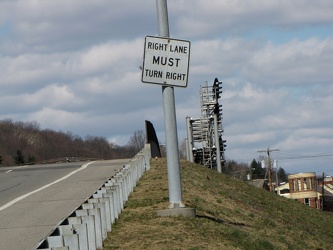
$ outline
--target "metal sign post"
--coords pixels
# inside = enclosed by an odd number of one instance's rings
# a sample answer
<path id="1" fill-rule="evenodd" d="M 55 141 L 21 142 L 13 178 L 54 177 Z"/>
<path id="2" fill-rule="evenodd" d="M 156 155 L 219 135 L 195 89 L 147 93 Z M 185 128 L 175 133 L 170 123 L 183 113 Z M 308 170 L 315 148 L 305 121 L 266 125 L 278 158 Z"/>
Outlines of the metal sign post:
<path id="1" fill-rule="evenodd" d="M 178 140 L 174 94 L 174 90 L 173 86 L 167 85 L 167 81 L 162 83 L 162 88 L 163 104 L 164 114 L 165 130 L 166 140 L 167 162 L 169 198 L 169 209 L 158 211 L 157 214 L 161 216 L 179 215 L 188 216 L 195 216 L 195 209 L 186 209 L 182 197 L 181 179 L 179 159 Z M 167 4 L 167 0 L 156 0 L 158 25 L 158 33 L 160 37 L 169 38 L 169 30 L 168 19 Z M 155 42 L 157 48 L 161 48 L 161 51 L 168 50 L 164 46 L 168 45 L 158 45 L 165 43 Z M 168 66 L 173 67 L 177 63 L 176 56 L 173 60 L 168 62 L 173 65 Z M 179 74 L 185 74 L 185 72 L 173 72 L 169 70 L 168 72 Z M 143 80 L 146 73 L 146 67 L 143 71 Z M 186 50 L 185 47 L 190 45 L 184 44 L 183 52 Z M 155 57 L 155 62 L 162 59 Z M 181 80 L 184 79 L 180 75 Z M 159 56 L 165 56 L 164 54 Z"/>
<path id="2" fill-rule="evenodd" d="M 174 93 L 174 88 L 170 86 L 162 86 L 163 104 L 164 114 L 165 130 L 166 140 L 167 162 L 168 177 L 169 199 L 169 208 L 181 207 L 185 207 L 182 198 L 181 180 L 180 171 L 179 159 L 178 140 L 176 118 L 175 104 Z M 169 28 L 168 21 L 167 4 L 166 0 L 157 0 L 157 10 L 158 28 L 158 32 L 159 36 L 164 37 L 169 37 Z"/>

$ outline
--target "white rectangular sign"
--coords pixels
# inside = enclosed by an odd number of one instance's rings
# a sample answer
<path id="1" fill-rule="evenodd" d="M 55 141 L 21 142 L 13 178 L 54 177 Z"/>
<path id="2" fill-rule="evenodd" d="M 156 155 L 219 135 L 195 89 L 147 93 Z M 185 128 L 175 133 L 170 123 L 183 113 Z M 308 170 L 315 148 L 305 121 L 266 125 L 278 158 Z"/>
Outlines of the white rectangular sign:
<path id="1" fill-rule="evenodd" d="M 190 42 L 188 41 L 161 37 L 145 36 L 145 44 L 143 64 L 142 73 L 142 82 L 149 83 L 167 85 L 182 87 L 187 87 L 190 55 Z"/>

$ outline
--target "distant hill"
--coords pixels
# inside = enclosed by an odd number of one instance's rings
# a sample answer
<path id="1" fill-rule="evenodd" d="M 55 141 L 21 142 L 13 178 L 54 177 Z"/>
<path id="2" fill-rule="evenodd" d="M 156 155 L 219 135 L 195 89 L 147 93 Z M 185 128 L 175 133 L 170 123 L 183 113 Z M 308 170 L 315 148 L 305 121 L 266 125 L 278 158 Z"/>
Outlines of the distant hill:
<path id="1" fill-rule="evenodd" d="M 226 175 L 186 161 L 181 161 L 181 167 L 183 198 L 187 207 L 196 208 L 197 218 L 167 217 L 157 217 L 156 211 L 160 209 L 166 209 L 169 203 L 166 164 L 166 159 L 151 159 L 151 170 L 146 172 L 130 197 L 119 219 L 114 226 L 104 249 L 184 249 L 188 250 L 211 249 L 245 249 L 249 250 L 298 249 L 321 249 L 326 250 L 333 249 L 333 219 L 332 214 L 319 211 L 297 202 L 255 187 Z"/>
<path id="2" fill-rule="evenodd" d="M 84 158 L 110 159 L 123 158 L 130 158 L 136 154 L 137 150 L 130 145 L 125 146 L 121 146 L 108 142 L 106 138 L 91 136 L 87 136 L 84 139 L 69 132 L 55 131 L 48 129 L 41 129 L 37 122 L 15 122 L 10 119 L 0 120 L 0 164 L 4 166 L 12 165 L 29 164 L 47 162 L 59 160 Z"/>

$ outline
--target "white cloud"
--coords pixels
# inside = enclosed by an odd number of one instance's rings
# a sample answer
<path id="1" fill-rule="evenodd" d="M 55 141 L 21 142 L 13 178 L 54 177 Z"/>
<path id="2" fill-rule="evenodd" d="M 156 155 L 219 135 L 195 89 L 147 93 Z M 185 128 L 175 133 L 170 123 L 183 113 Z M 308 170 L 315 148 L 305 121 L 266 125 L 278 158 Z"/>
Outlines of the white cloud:
<path id="1" fill-rule="evenodd" d="M 333 146 L 331 125 L 333 120 L 330 114 L 333 103 L 333 74 L 331 68 L 333 64 L 332 16 L 333 2 L 328 0 L 312 1 L 266 1 L 262 0 L 238 1 L 168 0 L 171 37 L 192 40 L 189 83 L 187 88 L 175 88 L 178 136 L 180 140 L 186 137 L 185 116 L 200 117 L 200 87 L 207 81 L 210 86 L 216 77 L 223 82 L 222 96 L 224 135 L 228 145 L 226 153 L 227 158 L 249 162 L 259 155 L 257 150 L 274 147 L 284 150 L 307 154 L 324 152 Z M 144 120 L 149 120 L 155 125 L 160 141 L 164 142 L 164 123 L 161 86 L 141 83 L 141 74 L 139 67 L 142 63 L 144 36 L 157 34 L 155 1 L 113 0 L 84 1 L 72 0 L 47 1 L 43 0 L 0 1 L 0 118 L 11 118 L 24 121 L 36 120 L 42 127 L 65 131 L 71 131 L 75 134 L 103 136 L 124 145 L 135 130 L 144 129 Z M 300 169 L 297 161 L 292 162 L 284 161 L 285 169 Z"/>
<path id="2" fill-rule="evenodd" d="M 333 40 L 331 39 L 320 40 L 312 38 L 304 41 L 293 40 L 287 43 L 279 45 L 274 45 L 269 43 L 263 48 L 255 52 L 251 61 L 244 69 L 245 73 L 249 80 L 267 85 L 279 85 L 292 86 L 290 85 L 312 86 L 318 84 L 322 84 L 331 83 L 333 78 L 333 74 L 329 66 L 333 64 Z"/>
<path id="3" fill-rule="evenodd" d="M 170 1 L 170 7 L 174 14 L 170 15 L 175 19 L 173 24 L 176 28 L 176 33 L 185 35 L 185 37 L 218 37 L 228 35 L 237 35 L 265 27 L 274 27 L 280 29 L 293 30 L 305 25 L 309 25 L 313 26 L 325 24 L 330 24 L 333 20 L 331 13 L 333 7 L 333 3 L 328 0 L 316 1 L 306 0 L 280 1 L 276 0 L 272 1 L 259 0 L 239 1 L 231 1 L 227 0 L 223 1 L 218 0 L 210 1 L 208 5 L 207 2 L 201 0 L 193 1 L 189 5 L 188 1 Z"/>
<path id="4" fill-rule="evenodd" d="M 39 52 L 46 53 L 58 51 L 71 51 L 84 48 L 110 39 L 118 39 L 120 34 L 123 37 L 137 37 L 141 32 L 149 21 L 151 17 L 155 18 L 153 11 L 157 8 L 148 1 L 124 1 L 116 0 L 110 1 L 106 0 L 90 1 L 64 0 L 52 1 L 36 0 L 28 1 L 25 0 L 21 1 L 12 1 L 7 4 L 7 8 L 1 8 L 0 15 L 6 20 L 10 20 L 12 36 L 8 42 L 2 45 L 7 51 L 7 53 L 19 53 L 29 50 L 33 52 Z"/>
<path id="5" fill-rule="evenodd" d="M 224 77 L 233 77 L 238 74 L 241 70 L 252 57 L 253 51 L 257 50 L 258 44 L 254 42 L 248 42 L 242 39 L 235 39 L 231 39 L 221 40 L 222 39 L 206 40 L 200 40 L 193 43 L 192 50 L 191 62 L 190 66 L 191 74 L 198 75 L 210 75 L 218 73 Z"/>

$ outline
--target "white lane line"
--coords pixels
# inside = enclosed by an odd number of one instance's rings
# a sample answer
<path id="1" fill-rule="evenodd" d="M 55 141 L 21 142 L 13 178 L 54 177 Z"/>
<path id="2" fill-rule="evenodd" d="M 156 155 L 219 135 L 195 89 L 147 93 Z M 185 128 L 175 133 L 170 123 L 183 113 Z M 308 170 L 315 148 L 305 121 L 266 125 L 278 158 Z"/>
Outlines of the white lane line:
<path id="1" fill-rule="evenodd" d="M 90 162 L 83 165 L 78 169 L 57 180 L 42 187 L 26 194 L 19 197 L 9 202 L 1 207 L 0 206 L 0 211 L 1 211 L 7 208 L 21 200 L 31 195 L 49 187 L 55 184 L 68 178 L 72 175 L 86 168 L 91 164 L 95 162 L 95 161 L 91 162 Z"/>
<path id="2" fill-rule="evenodd" d="M 27 167 L 27 165 L 25 165 L 21 166 L 14 169 L 19 169 Z M 4 173 L 9 173 L 13 171 L 13 169 L 9 170 Z"/>

